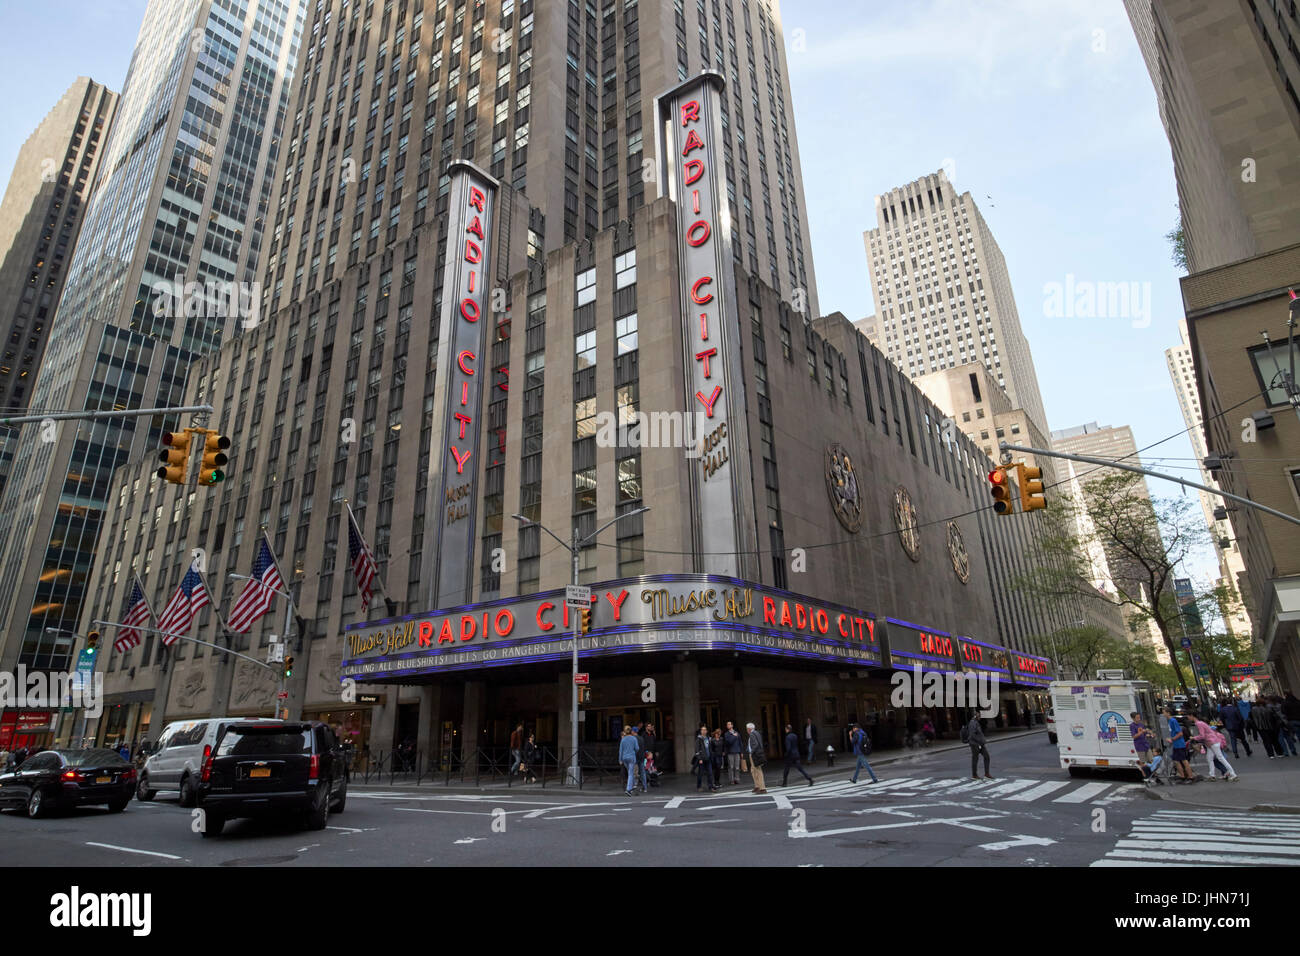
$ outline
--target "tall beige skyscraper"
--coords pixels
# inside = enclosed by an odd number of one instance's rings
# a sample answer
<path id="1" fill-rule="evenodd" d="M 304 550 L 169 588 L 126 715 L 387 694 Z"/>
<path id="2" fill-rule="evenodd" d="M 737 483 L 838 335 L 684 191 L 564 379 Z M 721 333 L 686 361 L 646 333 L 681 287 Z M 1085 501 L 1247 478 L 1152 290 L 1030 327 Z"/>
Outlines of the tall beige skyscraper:
<path id="1" fill-rule="evenodd" d="M 982 362 L 1011 399 L 1012 407 L 1024 409 L 1039 432 L 1047 432 L 1046 417 L 1029 346 L 1021 327 L 1005 259 L 970 192 L 958 194 L 942 169 L 875 198 L 877 226 L 863 234 L 876 309 L 874 323 L 862 330 L 912 378 L 975 361 Z"/>
<path id="2" fill-rule="evenodd" d="M 1200 472 L 1199 482 L 1210 487 L 1219 487 L 1214 477 L 1205 467 L 1204 462 L 1208 455 L 1202 423 L 1203 418 L 1186 321 L 1179 320 L 1181 343 L 1166 350 L 1167 364 Z M 1225 503 L 1202 490 L 1199 496 L 1215 549 L 1222 581 L 1230 585 L 1239 596 L 1245 593 L 1240 577 L 1246 573 L 1239 547 L 1232 541 L 1231 527 L 1226 518 L 1215 519 L 1214 511 Z M 1224 622 L 1230 633 L 1250 635 L 1251 627 L 1247 609 L 1243 606 L 1225 610 Z"/>
<path id="3" fill-rule="evenodd" d="M 1300 133 L 1300 27 L 1294 3 L 1271 0 L 1208 3 L 1203 0 L 1125 0 L 1125 5 L 1156 90 L 1161 119 L 1169 137 L 1174 164 L 1189 272 L 1194 273 L 1277 249 L 1300 240 Z"/>

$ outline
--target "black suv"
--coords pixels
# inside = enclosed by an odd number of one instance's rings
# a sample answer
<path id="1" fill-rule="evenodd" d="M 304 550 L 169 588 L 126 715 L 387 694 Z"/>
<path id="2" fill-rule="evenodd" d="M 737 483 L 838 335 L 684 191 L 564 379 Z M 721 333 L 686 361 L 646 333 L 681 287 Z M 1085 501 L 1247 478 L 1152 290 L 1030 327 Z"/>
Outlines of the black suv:
<path id="1" fill-rule="evenodd" d="M 202 768 L 197 801 L 204 811 L 203 837 L 218 837 L 228 819 L 289 812 L 303 813 L 308 829 L 324 830 L 330 812 L 344 811 L 348 776 L 344 752 L 329 726 L 319 721 L 282 722 L 254 721 L 229 724 L 224 730 Z"/>

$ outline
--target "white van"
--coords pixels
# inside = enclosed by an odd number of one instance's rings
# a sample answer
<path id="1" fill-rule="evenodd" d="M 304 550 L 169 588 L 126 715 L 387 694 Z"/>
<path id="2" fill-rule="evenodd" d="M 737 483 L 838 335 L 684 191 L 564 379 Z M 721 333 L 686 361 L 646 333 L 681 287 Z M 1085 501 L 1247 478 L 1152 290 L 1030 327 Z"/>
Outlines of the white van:
<path id="1" fill-rule="evenodd" d="M 1088 681 L 1054 681 L 1049 687 L 1055 718 L 1060 764 L 1073 775 L 1081 768 L 1119 769 L 1140 772 L 1140 759 L 1130 731 L 1131 713 L 1138 712 L 1144 725 L 1159 739 L 1161 725 L 1150 685 L 1144 681 L 1123 679 Z"/>
<path id="2" fill-rule="evenodd" d="M 199 777 L 204 761 L 225 726 L 234 722 L 264 719 L 247 717 L 215 717 L 173 722 L 164 727 L 139 776 L 136 794 L 140 801 L 152 801 L 159 791 L 178 791 L 180 806 L 188 808 L 195 805 Z"/>

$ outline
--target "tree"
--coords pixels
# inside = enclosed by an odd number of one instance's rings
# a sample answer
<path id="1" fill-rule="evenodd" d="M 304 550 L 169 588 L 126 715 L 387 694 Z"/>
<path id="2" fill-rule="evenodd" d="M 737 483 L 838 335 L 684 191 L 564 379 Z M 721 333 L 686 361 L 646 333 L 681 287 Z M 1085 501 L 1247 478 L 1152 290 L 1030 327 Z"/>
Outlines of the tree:
<path id="1" fill-rule="evenodd" d="M 1138 622 L 1153 621 L 1169 653 L 1177 685 L 1186 691 L 1188 685 L 1176 656 L 1182 632 L 1180 609 L 1172 587 L 1175 570 L 1185 557 L 1208 542 L 1208 532 L 1198 506 L 1188 498 L 1150 500 L 1142 477 L 1128 473 L 1108 473 L 1086 482 L 1082 498 L 1063 494 L 1053 500 L 1057 506 L 1042 513 L 1039 562 L 1030 573 L 1014 579 L 1013 586 L 1046 597 L 1059 599 L 1076 596 L 1091 600 L 1105 600 L 1089 582 L 1096 578 L 1088 555 L 1088 543 L 1079 536 L 1077 528 L 1090 527 L 1106 556 L 1120 605 L 1130 608 Z"/>
<path id="2" fill-rule="evenodd" d="M 1165 238 L 1171 244 L 1171 258 L 1174 264 L 1185 272 L 1189 272 L 1186 250 L 1184 226 L 1182 221 L 1180 212 L 1179 221 L 1176 227 L 1166 234 Z"/>

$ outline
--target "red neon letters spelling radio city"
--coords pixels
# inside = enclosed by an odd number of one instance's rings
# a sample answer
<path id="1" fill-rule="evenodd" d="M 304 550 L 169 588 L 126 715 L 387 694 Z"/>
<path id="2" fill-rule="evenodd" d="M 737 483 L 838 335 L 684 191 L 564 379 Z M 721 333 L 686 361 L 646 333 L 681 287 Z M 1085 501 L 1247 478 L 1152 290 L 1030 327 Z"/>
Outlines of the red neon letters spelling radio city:
<path id="1" fill-rule="evenodd" d="M 482 262 L 483 255 L 482 244 L 485 240 L 481 217 L 485 211 L 486 194 L 472 185 L 468 192 L 468 205 L 474 212 L 467 226 L 462 254 L 464 263 L 470 266 L 467 271 L 467 295 L 460 301 L 459 312 L 461 320 L 468 323 L 477 323 L 480 318 L 480 307 L 475 297 L 482 282 L 476 267 Z M 476 373 L 477 354 L 469 349 L 463 349 L 456 355 L 455 366 L 460 374 L 453 377 L 453 395 L 459 395 L 460 408 L 453 416 L 458 424 L 458 433 L 454 441 L 465 441 L 466 428 L 473 423 L 470 380 Z M 453 442 L 449 447 L 457 466 L 457 473 L 461 475 L 473 451 L 471 445 L 462 449 Z"/>
<path id="2" fill-rule="evenodd" d="M 698 100 L 690 100 L 680 106 L 680 119 L 682 127 L 689 130 L 682 149 L 684 183 L 688 188 L 698 182 L 705 174 L 705 145 L 700 135 L 700 105 Z M 710 343 L 709 312 L 702 309 L 699 313 L 699 350 L 694 353 L 696 361 L 702 363 L 703 376 L 707 381 L 713 378 L 710 360 L 717 356 L 718 348 Z M 704 247 L 712 238 L 712 228 L 705 218 L 696 218 L 686 227 L 685 240 L 688 245 L 697 248 Z M 714 276 L 705 274 L 696 278 L 691 287 L 691 301 L 697 305 L 705 306 L 714 301 L 714 296 L 708 287 L 714 283 Z M 721 384 L 715 384 L 710 395 L 699 389 L 694 395 L 710 419 L 714 417 L 714 408 L 723 391 Z M 699 217 L 701 213 L 700 191 L 694 188 L 690 194 L 688 204 L 693 214 Z"/>

